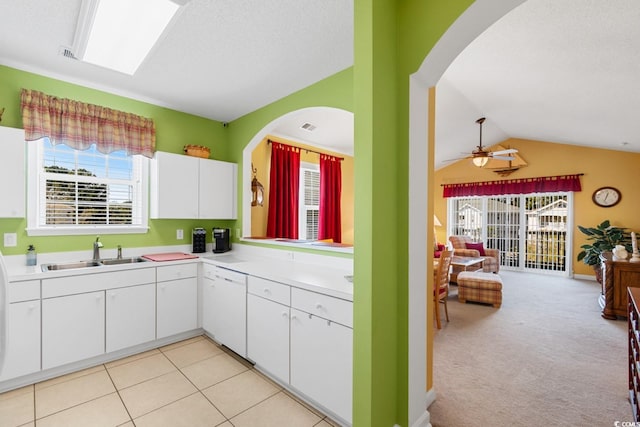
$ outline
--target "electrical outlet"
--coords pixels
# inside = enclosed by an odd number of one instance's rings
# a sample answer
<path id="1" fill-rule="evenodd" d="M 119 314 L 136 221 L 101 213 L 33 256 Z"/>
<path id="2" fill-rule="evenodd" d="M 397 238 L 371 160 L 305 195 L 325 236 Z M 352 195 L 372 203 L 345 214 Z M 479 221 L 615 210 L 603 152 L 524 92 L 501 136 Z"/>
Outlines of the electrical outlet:
<path id="1" fill-rule="evenodd" d="M 15 233 L 4 233 L 4 247 L 16 247 L 17 245 L 17 234 Z"/>
<path id="2" fill-rule="evenodd" d="M 177 229 L 176 232 L 176 239 L 178 240 L 182 240 L 184 237 L 183 229 Z"/>

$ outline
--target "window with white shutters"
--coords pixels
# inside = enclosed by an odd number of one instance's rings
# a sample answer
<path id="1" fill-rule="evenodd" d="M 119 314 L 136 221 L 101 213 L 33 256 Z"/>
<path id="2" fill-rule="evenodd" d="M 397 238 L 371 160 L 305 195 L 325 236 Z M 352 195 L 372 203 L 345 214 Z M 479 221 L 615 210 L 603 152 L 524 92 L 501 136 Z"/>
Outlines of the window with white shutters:
<path id="1" fill-rule="evenodd" d="M 299 211 L 299 239 L 316 240 L 318 236 L 319 217 L 320 185 L 320 179 L 319 166 L 314 164 L 302 163 L 300 169 L 300 194 L 299 198 L 300 202 Z"/>
<path id="2" fill-rule="evenodd" d="M 29 153 L 29 172 L 28 235 L 119 233 L 147 232 L 147 170 L 148 160 L 141 155 L 129 156 L 123 150 L 105 154 L 98 152 L 95 146 L 83 151 L 73 149 L 65 145 L 52 145 L 47 137 L 27 144 Z"/>

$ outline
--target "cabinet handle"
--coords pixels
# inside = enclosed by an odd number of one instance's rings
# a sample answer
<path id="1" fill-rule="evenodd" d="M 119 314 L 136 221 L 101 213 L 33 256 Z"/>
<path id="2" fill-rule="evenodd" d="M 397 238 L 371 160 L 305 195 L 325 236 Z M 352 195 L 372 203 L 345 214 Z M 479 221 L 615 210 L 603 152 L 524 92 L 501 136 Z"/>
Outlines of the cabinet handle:
<path id="1" fill-rule="evenodd" d="M 102 297 L 102 295 L 97 295 L 96 297 L 96 301 L 100 301 Z"/>
<path id="2" fill-rule="evenodd" d="M 117 295 L 117 293 L 113 292 L 111 293 L 110 294 L 111 298 L 115 298 Z"/>
<path id="3" fill-rule="evenodd" d="M 282 316 L 284 317 L 288 317 L 288 313 L 286 312 L 282 312 Z M 292 319 L 294 318 L 292 315 Z"/>
<path id="4" fill-rule="evenodd" d="M 30 304 L 32 305 L 29 305 L 28 309 L 31 311 L 32 311 L 36 308 L 35 304 Z"/>
<path id="5" fill-rule="evenodd" d="M 268 288 L 264 288 L 263 291 L 263 293 L 268 294 L 270 293 L 270 290 Z"/>
<path id="6" fill-rule="evenodd" d="M 319 303 L 317 303 L 315 307 L 317 307 L 315 308 L 319 310 L 323 309 L 323 306 Z"/>
<path id="7" fill-rule="evenodd" d="M 161 290 L 165 290 L 165 285 L 161 285 L 160 288 Z"/>
<path id="8" fill-rule="evenodd" d="M 291 320 L 297 320 L 297 316 L 295 315 L 291 315 Z"/>

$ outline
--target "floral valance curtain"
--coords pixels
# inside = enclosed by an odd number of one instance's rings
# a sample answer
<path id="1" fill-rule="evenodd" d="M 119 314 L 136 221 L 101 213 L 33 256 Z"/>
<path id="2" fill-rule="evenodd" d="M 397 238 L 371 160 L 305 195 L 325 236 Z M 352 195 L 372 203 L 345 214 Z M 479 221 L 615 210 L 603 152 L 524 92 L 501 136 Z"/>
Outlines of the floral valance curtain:
<path id="1" fill-rule="evenodd" d="M 452 184 L 447 184 L 443 185 L 443 197 L 453 197 L 486 196 L 512 194 L 523 194 L 553 192 L 574 192 L 581 191 L 581 186 L 579 177 L 583 174 L 570 175 L 541 177 L 479 182 Z"/>
<path id="2" fill-rule="evenodd" d="M 34 90 L 22 89 L 21 98 L 21 107 L 26 141 L 32 141 L 47 137 L 51 140 L 52 144 L 64 144 L 75 149 L 84 150 L 95 144 L 98 151 L 105 154 L 115 151 L 124 150 L 130 155 L 139 154 L 152 158 L 155 151 L 155 126 L 152 119 L 108 108 L 67 99 L 54 97 Z"/>

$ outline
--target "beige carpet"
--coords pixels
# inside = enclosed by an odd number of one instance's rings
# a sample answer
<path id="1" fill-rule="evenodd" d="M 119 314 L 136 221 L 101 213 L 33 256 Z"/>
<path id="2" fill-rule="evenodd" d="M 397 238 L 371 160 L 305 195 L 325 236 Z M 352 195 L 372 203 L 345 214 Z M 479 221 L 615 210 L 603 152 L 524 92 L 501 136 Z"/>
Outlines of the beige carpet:
<path id="1" fill-rule="evenodd" d="M 443 322 L 443 329 L 436 332 L 434 347 L 434 386 L 437 396 L 436 401 L 429 407 L 433 427 L 492 426 L 614 426 L 614 421 L 632 421 L 632 415 L 628 397 L 627 344 L 627 320 L 610 321 L 602 318 L 597 300 L 599 285 L 595 282 L 568 279 L 551 276 L 506 271 L 500 273 L 504 283 L 502 308 L 496 309 L 490 306 L 470 303 L 462 304 L 457 301 L 457 287 L 453 285 L 448 302 L 450 322 Z"/>

